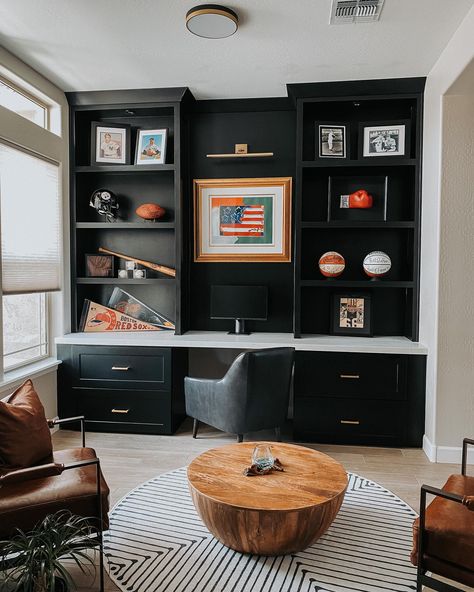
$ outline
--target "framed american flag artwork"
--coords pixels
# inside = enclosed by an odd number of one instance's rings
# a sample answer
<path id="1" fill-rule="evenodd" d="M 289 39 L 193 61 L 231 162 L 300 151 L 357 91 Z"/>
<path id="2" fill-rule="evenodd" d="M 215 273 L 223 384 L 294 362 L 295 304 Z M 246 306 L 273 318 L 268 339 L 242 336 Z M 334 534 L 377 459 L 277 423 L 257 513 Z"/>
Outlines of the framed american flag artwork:
<path id="1" fill-rule="evenodd" d="M 194 261 L 201 262 L 291 262 L 291 207 L 292 181 L 291 177 L 271 177 L 267 178 L 222 179 L 194 179 Z"/>

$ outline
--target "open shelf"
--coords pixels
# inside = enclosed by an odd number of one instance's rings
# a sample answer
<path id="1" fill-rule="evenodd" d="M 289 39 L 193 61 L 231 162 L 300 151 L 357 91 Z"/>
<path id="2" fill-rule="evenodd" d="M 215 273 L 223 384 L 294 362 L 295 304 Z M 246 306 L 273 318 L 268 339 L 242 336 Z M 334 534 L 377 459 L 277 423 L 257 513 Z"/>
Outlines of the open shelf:
<path id="1" fill-rule="evenodd" d="M 124 279 L 115 277 L 100 278 L 90 277 L 80 277 L 76 279 L 76 284 L 93 284 L 97 285 L 124 284 L 157 284 L 165 282 L 167 283 L 174 282 L 174 278 L 152 278 L 138 279 L 128 278 Z"/>
<path id="2" fill-rule="evenodd" d="M 416 224 L 412 221 L 354 221 L 336 220 L 338 221 L 322 222 L 324 221 L 312 222 L 301 222 L 301 228 L 313 229 L 344 228 L 350 229 L 377 228 L 395 229 L 402 228 L 414 228 Z"/>
<path id="3" fill-rule="evenodd" d="M 76 173 L 98 173 L 96 172 L 117 174 L 118 173 L 156 172 L 161 171 L 175 171 L 175 164 L 164 164 L 160 165 L 156 164 L 153 165 L 86 165 L 73 167 L 72 171 Z"/>
<path id="4" fill-rule="evenodd" d="M 394 281 L 379 279 L 381 280 L 371 280 L 369 279 L 360 281 L 340 280 L 336 278 L 331 280 L 322 279 L 320 280 L 300 280 L 300 287 L 330 288 L 328 289 L 348 288 L 356 290 L 357 289 L 379 289 L 396 288 L 409 289 L 414 287 L 414 281 Z"/>
<path id="5" fill-rule="evenodd" d="M 175 222 L 115 222 L 111 223 L 103 222 L 76 222 L 76 228 L 79 229 L 120 229 L 148 229 L 152 230 L 165 229 L 175 229 Z"/>
<path id="6" fill-rule="evenodd" d="M 322 168 L 345 167 L 355 166 L 356 167 L 364 167 L 377 166 L 381 167 L 388 166 L 416 166 L 417 162 L 417 159 L 394 157 L 370 157 L 372 158 L 358 159 L 342 159 L 330 158 L 311 161 L 303 161 L 301 165 L 304 168 Z"/>

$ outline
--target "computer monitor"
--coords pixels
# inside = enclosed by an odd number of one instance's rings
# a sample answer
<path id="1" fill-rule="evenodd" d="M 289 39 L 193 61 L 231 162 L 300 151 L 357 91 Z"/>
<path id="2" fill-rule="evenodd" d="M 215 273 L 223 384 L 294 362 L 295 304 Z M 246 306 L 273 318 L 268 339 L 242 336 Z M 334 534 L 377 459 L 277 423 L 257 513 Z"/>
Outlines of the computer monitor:
<path id="1" fill-rule="evenodd" d="M 245 329 L 245 320 L 267 320 L 267 301 L 268 299 L 266 286 L 242 286 L 220 285 L 213 285 L 211 288 L 210 319 L 231 319 L 235 320 L 235 330 L 228 333 L 233 334 L 250 334 Z"/>

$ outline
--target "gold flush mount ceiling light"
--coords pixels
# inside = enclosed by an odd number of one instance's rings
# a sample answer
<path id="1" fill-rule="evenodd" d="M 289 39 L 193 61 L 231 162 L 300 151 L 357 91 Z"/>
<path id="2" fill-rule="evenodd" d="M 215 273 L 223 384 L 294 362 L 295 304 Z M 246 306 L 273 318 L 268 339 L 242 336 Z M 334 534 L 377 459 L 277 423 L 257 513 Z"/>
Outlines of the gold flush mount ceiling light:
<path id="1" fill-rule="evenodd" d="M 186 15 L 186 27 L 192 33 L 200 37 L 212 39 L 218 39 L 228 37 L 232 35 L 237 31 L 238 25 L 238 17 L 236 13 L 230 9 L 221 5 L 211 4 L 202 4 L 189 10 Z"/>

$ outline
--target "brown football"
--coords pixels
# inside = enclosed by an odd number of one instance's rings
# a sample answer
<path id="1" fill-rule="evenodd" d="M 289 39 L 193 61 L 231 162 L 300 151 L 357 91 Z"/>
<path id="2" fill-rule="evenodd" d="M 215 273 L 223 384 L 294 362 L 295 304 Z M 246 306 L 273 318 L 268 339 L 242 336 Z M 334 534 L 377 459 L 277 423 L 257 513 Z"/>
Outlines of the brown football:
<path id="1" fill-rule="evenodd" d="M 147 203 L 139 206 L 136 210 L 136 214 L 140 217 L 146 220 L 153 220 L 158 219 L 163 217 L 166 211 L 164 208 L 157 204 L 153 203 Z"/>

